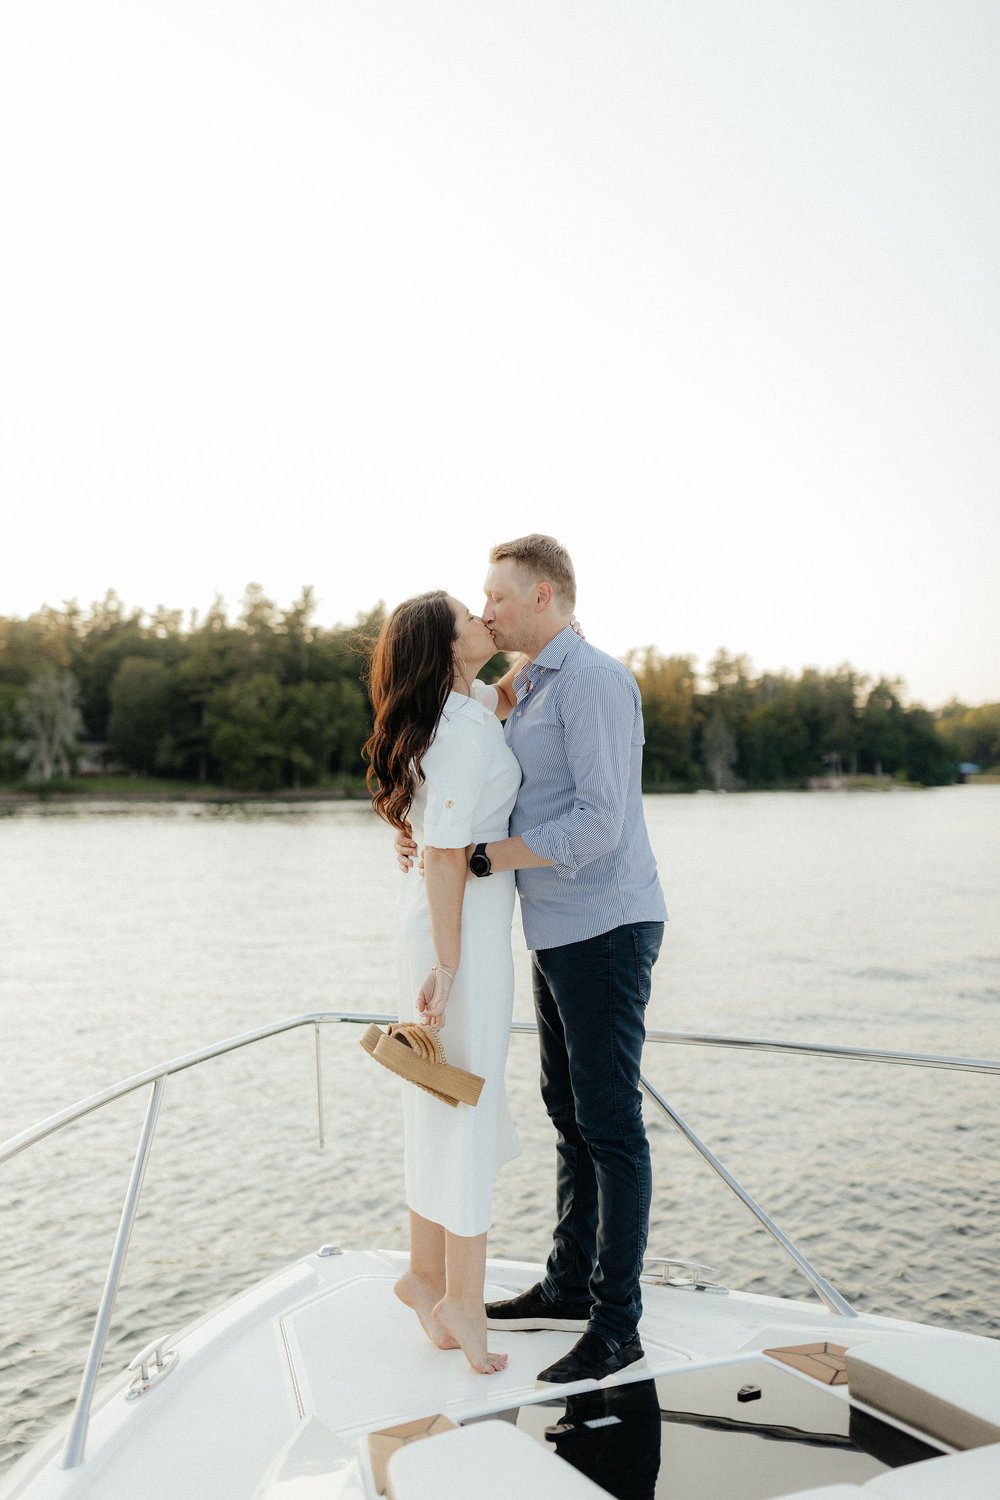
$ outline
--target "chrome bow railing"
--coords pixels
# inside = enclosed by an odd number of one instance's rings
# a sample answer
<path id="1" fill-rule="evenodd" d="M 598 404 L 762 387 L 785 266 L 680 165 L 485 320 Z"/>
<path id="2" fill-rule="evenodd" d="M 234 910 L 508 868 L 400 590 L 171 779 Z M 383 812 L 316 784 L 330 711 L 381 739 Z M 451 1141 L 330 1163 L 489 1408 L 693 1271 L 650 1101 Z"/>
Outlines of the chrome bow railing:
<path id="1" fill-rule="evenodd" d="M 73 1468 L 83 1461 L 90 1411 L 167 1080 L 174 1075 L 253 1044 L 296 1029 L 311 1027 L 314 1031 L 318 1137 L 321 1147 L 324 1143 L 321 1027 L 332 1024 L 388 1024 L 396 1015 L 333 1011 L 304 1014 L 244 1033 L 148 1069 L 59 1112 L 0 1144 L 0 1165 L 85 1116 L 137 1090 L 152 1087 L 132 1167 L 119 1224 L 76 1401 L 60 1462 L 62 1468 Z M 856 1048 L 704 1033 L 652 1030 L 645 1035 L 648 1043 L 781 1053 L 1000 1075 L 1000 1061 L 867 1048 Z M 643 1074 L 640 1081 L 645 1094 L 732 1190 L 797 1267 L 830 1312 L 843 1316 L 857 1316 L 854 1310 L 772 1220 Z M 513 1022 L 513 1033 L 535 1033 L 535 1023 Z"/>

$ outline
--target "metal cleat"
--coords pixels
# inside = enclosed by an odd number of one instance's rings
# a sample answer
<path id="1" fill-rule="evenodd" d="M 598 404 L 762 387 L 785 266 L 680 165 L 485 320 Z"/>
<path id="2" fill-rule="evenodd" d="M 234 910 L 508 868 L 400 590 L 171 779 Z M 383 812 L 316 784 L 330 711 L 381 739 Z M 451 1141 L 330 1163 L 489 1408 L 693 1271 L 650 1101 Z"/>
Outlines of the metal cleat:
<path id="1" fill-rule="evenodd" d="M 716 1269 L 702 1264 L 670 1257 L 648 1256 L 644 1258 L 644 1267 L 641 1280 L 654 1284 L 728 1295 L 728 1288 L 715 1280 L 719 1273 Z"/>
<path id="2" fill-rule="evenodd" d="M 131 1401 L 137 1399 L 168 1375 L 178 1362 L 179 1355 L 177 1350 L 164 1350 L 164 1346 L 172 1335 L 166 1334 L 156 1339 L 131 1361 L 127 1370 L 138 1372 L 126 1391 L 126 1399 Z"/>

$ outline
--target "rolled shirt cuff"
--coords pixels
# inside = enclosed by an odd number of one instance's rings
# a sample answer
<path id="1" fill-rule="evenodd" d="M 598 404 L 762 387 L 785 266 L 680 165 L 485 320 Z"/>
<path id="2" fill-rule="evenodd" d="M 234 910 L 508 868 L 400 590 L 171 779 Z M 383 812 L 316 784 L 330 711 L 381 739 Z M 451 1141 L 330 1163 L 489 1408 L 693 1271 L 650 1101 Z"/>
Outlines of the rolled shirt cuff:
<path id="1" fill-rule="evenodd" d="M 529 830 L 519 835 L 530 851 L 540 857 L 552 861 L 552 868 L 556 874 L 567 880 L 575 880 L 579 866 L 573 853 L 569 838 L 557 825 L 547 824 Z"/>
<path id="2" fill-rule="evenodd" d="M 466 847 L 473 842 L 471 825 L 460 823 L 443 817 L 437 821 L 424 823 L 422 843 L 426 846 L 447 850 Z"/>

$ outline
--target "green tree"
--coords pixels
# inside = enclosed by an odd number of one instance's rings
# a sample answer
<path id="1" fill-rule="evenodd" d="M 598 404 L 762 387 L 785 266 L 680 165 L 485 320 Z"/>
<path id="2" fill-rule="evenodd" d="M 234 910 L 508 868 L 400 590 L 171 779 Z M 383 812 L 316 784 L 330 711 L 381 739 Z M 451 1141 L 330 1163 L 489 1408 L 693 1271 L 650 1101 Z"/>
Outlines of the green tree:
<path id="1" fill-rule="evenodd" d="M 182 767 L 190 770 L 203 783 L 208 780 L 208 759 L 210 755 L 211 727 L 208 721 L 208 703 L 231 676 L 231 656 L 234 651 L 234 629 L 229 624 L 222 599 L 218 594 L 201 624 L 194 620 L 186 643 L 187 649 L 176 672 L 180 691 L 180 709 L 174 733 L 175 751 Z"/>
<path id="2" fill-rule="evenodd" d="M 698 696 L 697 705 L 702 728 L 699 753 L 710 783 L 716 790 L 733 788 L 738 785 L 744 757 L 744 741 L 747 718 L 757 699 L 757 689 L 752 677 L 751 663 L 745 655 L 734 655 L 720 647 L 710 662 L 705 675 L 710 687 L 709 693 Z"/>
<path id="3" fill-rule="evenodd" d="M 340 684 L 303 681 L 284 687 L 282 697 L 282 706 L 277 725 L 278 734 L 283 746 L 287 765 L 287 778 L 291 786 L 313 785 L 325 780 L 329 771 L 331 756 L 337 737 L 337 703 Z"/>
<path id="4" fill-rule="evenodd" d="M 738 748 L 735 734 L 722 710 L 715 705 L 705 723 L 702 738 L 702 759 L 710 784 L 715 791 L 734 789 L 738 783 L 735 768 L 738 756 Z"/>
<path id="5" fill-rule="evenodd" d="M 108 723 L 111 710 L 111 687 L 122 661 L 129 656 L 146 657 L 174 665 L 183 657 L 186 647 L 180 630 L 181 614 L 158 607 L 148 624 L 141 609 L 127 609 L 114 591 L 108 591 L 104 599 L 92 605 L 88 614 L 80 617 L 74 668 L 81 684 L 81 707 L 87 732 L 92 739 L 105 740 L 109 738 Z"/>
<path id="6" fill-rule="evenodd" d="M 818 757 L 812 745 L 809 726 L 798 698 L 798 686 L 793 680 L 770 677 L 764 681 L 762 699 L 748 712 L 743 728 L 742 769 L 748 784 L 755 787 L 802 782 L 818 769 Z"/>
<path id="7" fill-rule="evenodd" d="M 70 658 L 63 642 L 59 641 L 55 652 L 35 616 L 32 620 L 0 619 L 0 768 L 5 776 L 13 778 L 21 775 L 23 770 L 21 755 L 22 735 L 20 704 L 25 688 L 34 680 L 48 672 L 65 669 Z"/>
<path id="8" fill-rule="evenodd" d="M 132 769 L 141 773 L 172 769 L 174 764 L 172 726 L 175 721 L 175 692 L 174 675 L 164 663 L 147 657 L 130 656 L 122 659 L 111 685 L 108 738 L 117 758 Z"/>
<path id="9" fill-rule="evenodd" d="M 967 723 L 971 735 L 971 745 L 972 753 L 970 759 L 984 768 L 1000 768 L 1000 703 L 993 703 L 979 706 L 968 711 Z"/>
<path id="10" fill-rule="evenodd" d="M 192 627 L 186 639 L 186 650 L 178 668 L 179 699 L 177 721 L 174 728 L 174 756 L 180 767 L 203 783 L 209 779 L 211 730 L 208 720 L 208 705 L 218 690 L 232 679 L 238 652 L 239 629 L 228 623 L 224 602 L 217 596 L 202 622 L 192 619 Z"/>
<path id="11" fill-rule="evenodd" d="M 313 623 L 315 608 L 314 589 L 310 586 L 304 586 L 299 597 L 288 610 L 279 617 L 278 632 L 282 640 L 283 680 L 289 683 L 303 682 L 312 675 L 311 668 L 312 649 L 316 641 L 317 633 Z"/>
<path id="12" fill-rule="evenodd" d="M 825 739 L 821 752 L 825 768 L 835 775 L 857 772 L 860 735 L 858 701 L 867 681 L 845 663 L 825 679 L 828 708 Z"/>
<path id="13" fill-rule="evenodd" d="M 937 724 L 941 735 L 955 761 L 973 763 L 984 769 L 1000 768 L 1000 703 L 987 704 L 971 708 L 953 701 L 944 707 L 937 716 Z"/>
<path id="14" fill-rule="evenodd" d="M 641 692 L 646 741 L 643 758 L 643 783 L 650 788 L 660 788 L 674 784 L 693 786 L 701 779 L 695 749 L 697 721 L 695 706 L 695 672 L 693 656 L 662 656 L 653 646 L 628 653 L 625 662 L 635 676 Z"/>
<path id="15" fill-rule="evenodd" d="M 743 654 L 733 655 L 720 646 L 709 664 L 706 674 L 707 679 L 711 685 L 717 706 L 726 712 L 727 716 L 736 719 L 753 705 L 755 693 L 751 664 L 748 657 Z"/>
<path id="16" fill-rule="evenodd" d="M 282 786 L 286 747 L 278 727 L 282 704 L 282 687 L 275 675 L 256 673 L 216 690 L 207 704 L 206 718 L 211 756 L 218 765 L 225 784 L 239 789 L 276 790 Z"/>
<path id="17" fill-rule="evenodd" d="M 260 583 L 250 583 L 246 588 L 237 622 L 239 628 L 233 638 L 234 656 L 233 664 L 237 675 L 248 676 L 262 673 L 275 676 L 280 680 L 282 676 L 282 656 L 284 643 L 276 603 L 267 597 Z"/>
<path id="18" fill-rule="evenodd" d="M 69 671 L 46 670 L 25 688 L 19 699 L 18 714 L 21 736 L 17 756 L 27 764 L 26 776 L 29 781 L 47 782 L 56 777 L 68 777 L 82 724 L 78 706 L 77 683 Z"/>
<path id="19" fill-rule="evenodd" d="M 956 779 L 957 765 L 954 755 L 938 731 L 933 715 L 922 707 L 913 707 L 906 712 L 904 722 L 906 746 L 905 753 L 906 772 L 909 779 L 928 786 L 951 784 Z"/>
<path id="20" fill-rule="evenodd" d="M 906 733 L 904 709 L 898 696 L 899 681 L 880 678 L 870 689 L 861 712 L 859 722 L 859 759 L 864 768 L 877 775 L 894 774 L 904 769 L 906 757 Z"/>

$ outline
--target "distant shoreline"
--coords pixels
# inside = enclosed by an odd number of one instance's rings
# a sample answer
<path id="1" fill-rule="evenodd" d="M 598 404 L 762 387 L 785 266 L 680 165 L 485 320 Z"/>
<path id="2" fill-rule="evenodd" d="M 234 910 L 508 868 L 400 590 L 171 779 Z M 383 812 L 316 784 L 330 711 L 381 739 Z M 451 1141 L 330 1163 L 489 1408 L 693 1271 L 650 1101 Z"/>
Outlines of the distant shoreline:
<path id="1" fill-rule="evenodd" d="M 294 805 L 368 801 L 368 794 L 362 787 L 291 789 L 272 791 L 240 791 L 228 789 L 187 787 L 114 790 L 104 784 L 91 790 L 51 791 L 0 789 L 0 808 L 40 805 L 62 806 L 107 803 L 125 806 L 160 805 L 175 803 L 234 805 L 259 803 Z M 648 790 L 644 796 L 736 795 L 754 791 L 840 792 L 876 792 L 927 791 L 925 786 L 870 776 L 835 778 L 812 778 L 811 784 L 725 790 L 717 793 L 707 788 L 662 787 Z M 1000 785 L 1000 774 L 969 777 L 969 785 Z"/>
<path id="2" fill-rule="evenodd" d="M 96 788 L 92 791 L 0 791 L 0 806 L 39 804 L 55 805 L 97 803 L 140 804 L 190 803 L 303 803 L 361 801 L 367 800 L 367 793 L 349 790 L 317 789 L 270 791 L 240 791 L 220 789 L 163 791 L 159 790 L 117 792 L 103 788 Z"/>

